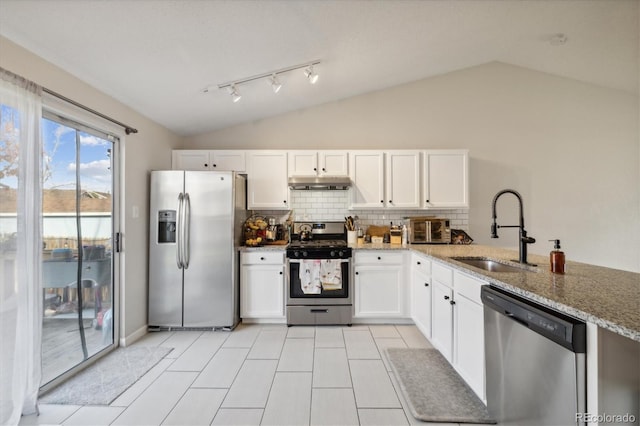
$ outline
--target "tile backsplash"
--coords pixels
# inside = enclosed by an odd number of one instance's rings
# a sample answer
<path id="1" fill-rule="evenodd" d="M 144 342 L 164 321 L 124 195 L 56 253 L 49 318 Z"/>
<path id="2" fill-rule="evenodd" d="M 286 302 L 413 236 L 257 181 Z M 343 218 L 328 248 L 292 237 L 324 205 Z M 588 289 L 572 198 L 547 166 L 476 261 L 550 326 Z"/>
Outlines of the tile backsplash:
<path id="1" fill-rule="evenodd" d="M 360 225 L 364 227 L 371 225 L 387 225 L 391 222 L 398 223 L 408 216 L 434 216 L 448 218 L 451 222 L 451 228 L 468 231 L 468 209 L 440 210 L 394 210 L 390 209 L 348 210 L 350 191 L 332 190 L 325 191 L 291 191 L 290 203 L 294 213 L 295 221 L 299 222 L 310 221 L 343 221 L 346 216 L 358 216 Z M 286 214 L 282 211 L 260 211 L 261 214 L 280 218 Z"/>

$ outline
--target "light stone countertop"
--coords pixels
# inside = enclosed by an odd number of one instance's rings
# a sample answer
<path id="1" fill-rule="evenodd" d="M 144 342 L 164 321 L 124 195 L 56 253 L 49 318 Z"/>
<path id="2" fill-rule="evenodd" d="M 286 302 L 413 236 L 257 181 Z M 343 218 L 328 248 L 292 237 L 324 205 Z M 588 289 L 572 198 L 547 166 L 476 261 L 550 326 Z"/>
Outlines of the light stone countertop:
<path id="1" fill-rule="evenodd" d="M 531 271 L 513 272 L 491 272 L 476 268 L 454 260 L 450 257 L 483 257 L 506 262 L 519 258 L 517 251 L 478 245 L 417 245 L 365 244 L 351 246 L 355 250 L 410 250 L 430 256 L 456 269 L 494 285 L 582 320 L 587 321 L 633 340 L 640 342 L 640 274 L 582 263 L 567 261 L 564 275 L 554 274 L 549 271 L 549 257 L 529 253 L 528 262 L 538 264 Z"/>
<path id="2" fill-rule="evenodd" d="M 373 244 L 369 243 L 361 245 L 350 245 L 355 251 L 376 250 L 398 250 L 413 251 L 424 254 L 453 268 L 511 292 L 582 320 L 587 321 L 633 340 L 640 342 L 640 274 L 576 262 L 567 261 L 564 275 L 554 274 L 549 271 L 549 257 L 529 254 L 529 261 L 538 265 L 530 271 L 514 272 L 491 272 L 476 268 L 451 259 L 451 257 L 484 257 L 500 261 L 510 261 L 519 257 L 517 251 L 479 245 L 409 245 Z M 287 246 L 264 246 L 262 247 L 241 247 L 239 251 L 284 251 Z"/>

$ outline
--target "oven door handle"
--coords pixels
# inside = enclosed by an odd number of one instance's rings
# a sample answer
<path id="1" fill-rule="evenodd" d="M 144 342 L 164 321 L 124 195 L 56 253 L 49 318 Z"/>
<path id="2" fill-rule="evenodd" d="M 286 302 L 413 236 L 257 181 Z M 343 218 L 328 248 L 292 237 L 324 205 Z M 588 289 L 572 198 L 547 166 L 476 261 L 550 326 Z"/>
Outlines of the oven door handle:
<path id="1" fill-rule="evenodd" d="M 350 259 L 308 259 L 311 260 L 338 260 L 342 263 L 346 263 L 350 262 Z M 291 263 L 298 263 L 298 264 L 302 263 L 302 260 L 298 259 L 288 259 L 288 262 Z"/>

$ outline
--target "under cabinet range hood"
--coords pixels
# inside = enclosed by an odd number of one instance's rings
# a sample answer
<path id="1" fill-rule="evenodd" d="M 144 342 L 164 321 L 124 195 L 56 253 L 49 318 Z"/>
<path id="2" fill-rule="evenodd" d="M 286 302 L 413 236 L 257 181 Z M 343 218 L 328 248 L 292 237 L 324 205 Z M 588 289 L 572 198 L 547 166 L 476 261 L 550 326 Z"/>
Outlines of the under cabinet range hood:
<path id="1" fill-rule="evenodd" d="M 347 190 L 351 185 L 351 179 L 347 176 L 325 176 L 319 177 L 300 176 L 296 177 L 290 177 L 288 180 L 288 185 L 290 189 L 295 190 Z"/>

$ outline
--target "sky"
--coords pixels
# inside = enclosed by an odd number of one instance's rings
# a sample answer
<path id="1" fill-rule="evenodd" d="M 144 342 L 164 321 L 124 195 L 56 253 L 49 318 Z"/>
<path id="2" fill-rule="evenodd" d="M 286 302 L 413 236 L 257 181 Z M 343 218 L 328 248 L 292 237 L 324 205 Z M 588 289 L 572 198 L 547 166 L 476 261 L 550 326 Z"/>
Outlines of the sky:
<path id="1" fill-rule="evenodd" d="M 80 171 L 80 186 L 84 191 L 112 192 L 111 180 L 112 182 L 110 151 L 113 144 L 109 141 L 81 131 L 77 131 L 80 142 L 79 164 L 76 163 L 76 130 L 63 124 L 43 118 L 41 127 L 44 147 L 44 160 L 51 174 L 45 174 L 44 188 L 72 189 L 76 188 L 76 166 Z M 6 140 L 19 140 L 19 117 L 11 112 L 10 108 L 2 104 L 0 112 L 2 131 L 2 148 L 6 148 Z M 15 177 L 3 177 L 0 181 L 3 184 L 13 188 L 17 187 L 17 181 Z M 0 158 L 0 167 L 6 166 Z"/>
<path id="2" fill-rule="evenodd" d="M 49 162 L 49 166 L 51 170 L 51 175 L 44 183 L 44 188 L 74 189 L 76 180 L 76 130 L 59 123 L 45 119 L 43 119 L 42 132 L 45 150 L 45 160 Z M 111 192 L 111 181 L 112 177 L 110 163 L 110 150 L 113 144 L 106 140 L 84 132 L 78 131 L 80 141 L 79 166 L 81 180 L 80 185 L 82 189 L 90 191 Z"/>

